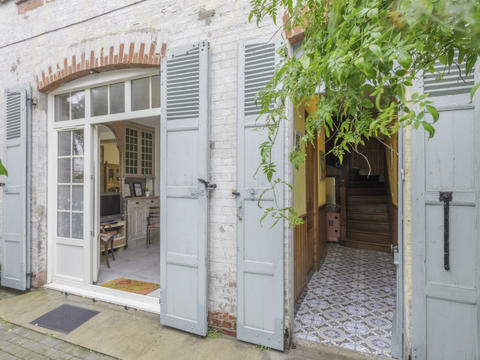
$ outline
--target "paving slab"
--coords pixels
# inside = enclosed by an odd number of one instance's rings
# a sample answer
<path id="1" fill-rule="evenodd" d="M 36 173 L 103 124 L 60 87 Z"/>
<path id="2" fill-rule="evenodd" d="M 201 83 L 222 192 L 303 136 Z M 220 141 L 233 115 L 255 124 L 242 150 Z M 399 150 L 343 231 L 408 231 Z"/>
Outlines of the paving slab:
<path id="1" fill-rule="evenodd" d="M 94 360 L 96 352 L 116 358 L 141 360 L 156 359 L 228 359 L 277 360 L 304 359 L 329 360 L 378 359 L 378 358 L 339 348 L 315 345 L 311 346 L 299 345 L 294 349 L 283 353 L 278 351 L 262 349 L 254 345 L 242 342 L 232 337 L 221 335 L 217 338 L 201 337 L 159 325 L 159 315 L 119 306 L 72 295 L 67 296 L 59 292 L 46 289 L 39 289 L 13 297 L 7 297 L 0 301 L 0 318 L 20 326 L 13 329 L 0 338 L 3 342 L 12 339 L 11 333 L 17 332 L 24 340 L 20 349 L 12 345 L 11 351 L 16 353 L 18 358 L 27 357 L 27 352 L 35 348 L 35 344 L 40 343 L 38 351 L 50 351 L 48 358 L 88 359 L 90 355 Z M 77 305 L 100 313 L 68 334 L 64 334 L 30 324 L 31 321 L 63 304 Z M 30 330 L 44 335 L 38 336 Z M 73 343 L 79 347 L 71 347 Z M 95 353 L 89 353 L 89 349 Z"/>

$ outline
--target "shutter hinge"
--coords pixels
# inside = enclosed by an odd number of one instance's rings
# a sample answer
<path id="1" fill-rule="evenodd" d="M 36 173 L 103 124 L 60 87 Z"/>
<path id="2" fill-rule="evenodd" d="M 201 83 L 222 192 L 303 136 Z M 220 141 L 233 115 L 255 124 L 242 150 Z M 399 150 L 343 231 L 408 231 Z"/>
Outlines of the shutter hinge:
<path id="1" fill-rule="evenodd" d="M 401 180 L 404 181 L 405 181 L 405 170 L 403 167 L 400 171 L 401 176 Z"/>
<path id="2" fill-rule="evenodd" d="M 32 98 L 26 98 L 28 99 L 26 100 L 30 102 L 32 106 L 37 106 L 37 103 L 36 99 Z"/>
<path id="3" fill-rule="evenodd" d="M 37 276 L 32 272 L 28 272 L 30 273 L 26 273 L 26 276 L 31 278 L 35 278 Z"/>

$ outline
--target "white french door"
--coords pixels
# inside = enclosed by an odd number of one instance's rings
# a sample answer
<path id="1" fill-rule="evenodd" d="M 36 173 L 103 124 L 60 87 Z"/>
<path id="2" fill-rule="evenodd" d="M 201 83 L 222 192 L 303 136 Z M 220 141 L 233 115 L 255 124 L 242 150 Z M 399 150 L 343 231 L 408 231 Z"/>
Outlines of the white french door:
<path id="1" fill-rule="evenodd" d="M 92 168 L 90 159 L 91 149 L 92 129 L 89 125 L 73 128 L 59 128 L 52 131 L 49 141 L 53 142 L 50 154 L 51 167 L 49 169 L 49 204 L 50 230 L 53 234 L 54 240 L 54 246 L 50 253 L 53 257 L 53 281 L 61 283 L 89 283 L 91 279 L 91 256 L 90 252 L 93 220 L 92 213 Z"/>

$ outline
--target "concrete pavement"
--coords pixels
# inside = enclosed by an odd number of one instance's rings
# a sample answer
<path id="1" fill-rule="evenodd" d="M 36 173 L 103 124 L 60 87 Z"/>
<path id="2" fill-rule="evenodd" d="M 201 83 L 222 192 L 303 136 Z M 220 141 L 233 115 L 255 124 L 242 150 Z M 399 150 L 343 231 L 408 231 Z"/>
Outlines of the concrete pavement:
<path id="1" fill-rule="evenodd" d="M 53 347 L 61 356 L 60 350 L 66 354 L 66 359 L 73 358 L 97 359 L 102 354 L 121 359 L 147 360 L 152 359 L 193 359 L 197 360 L 208 359 L 242 360 L 246 359 L 259 360 L 288 360 L 293 359 L 304 360 L 352 360 L 379 359 L 379 358 L 343 349 L 313 344 L 297 345 L 295 349 L 283 353 L 272 350 L 266 350 L 254 345 L 242 342 L 228 336 L 221 335 L 215 338 L 195 336 L 160 325 L 158 315 L 132 309 L 128 309 L 115 305 L 71 295 L 66 296 L 58 291 L 41 289 L 14 296 L 0 296 L 0 318 L 21 327 L 5 322 L 0 330 L 7 334 L 18 333 L 19 337 L 8 335 L 12 339 L 20 339 L 28 349 L 35 350 L 35 343 L 44 345 L 49 342 L 56 343 Z M 98 311 L 98 314 L 69 334 L 64 334 L 32 325 L 31 321 L 64 303 L 71 304 Z M 0 342 L 0 349 L 10 344 Z M 7 351 L 6 359 L 11 359 L 12 354 Z M 32 358 L 49 358 L 41 356 Z M 73 344 L 74 348 L 69 348 Z"/>

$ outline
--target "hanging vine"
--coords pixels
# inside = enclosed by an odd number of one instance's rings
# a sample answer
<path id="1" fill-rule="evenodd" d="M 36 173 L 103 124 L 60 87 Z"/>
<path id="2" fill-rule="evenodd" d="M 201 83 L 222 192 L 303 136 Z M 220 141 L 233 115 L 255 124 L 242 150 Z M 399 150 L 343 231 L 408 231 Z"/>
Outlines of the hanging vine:
<path id="1" fill-rule="evenodd" d="M 260 145 L 261 161 L 259 168 L 266 176 L 272 186 L 263 193 L 271 191 L 275 194 L 277 186 L 291 186 L 278 176 L 271 154 L 280 124 L 286 119 L 286 106 L 290 101 L 297 106 L 302 106 L 314 96 L 318 96 L 318 104 L 305 120 L 305 135 L 300 138 L 301 144 L 313 143 L 315 133 L 324 129 L 327 137 L 332 136 L 333 146 L 331 152 L 342 161 L 346 154 L 352 152 L 372 138 L 390 137 L 404 126 L 422 127 L 432 137 L 435 132 L 435 124 L 439 119 L 439 113 L 426 94 L 413 93 L 407 95 L 407 91 L 424 72 L 434 72 L 434 66 L 438 61 L 444 65 L 444 73 L 453 67 L 460 69 L 459 64 L 466 63 L 466 75 L 472 72 L 480 52 L 480 9 L 479 0 L 258 0 L 251 0 L 250 20 L 255 19 L 258 25 L 266 18 L 272 18 L 275 23 L 286 12 L 290 14 L 286 28 L 301 27 L 305 32 L 305 38 L 300 47 L 301 53 L 289 57 L 277 67 L 271 83 L 257 96 L 257 102 L 262 108 L 261 115 L 267 115 L 267 140 Z M 263 217 L 272 216 L 275 220 L 286 219 L 292 226 L 301 222 L 293 208 L 280 208 L 275 205 L 266 209 Z M 305 159 L 305 146 L 292 148 L 290 155 L 290 160 L 296 169 Z M 478 84 L 472 90 L 472 96 L 477 88 Z M 278 50 L 285 54 L 286 48 Z"/>

